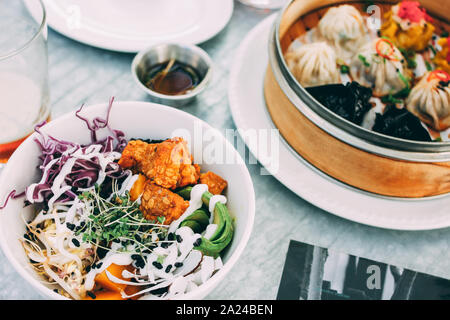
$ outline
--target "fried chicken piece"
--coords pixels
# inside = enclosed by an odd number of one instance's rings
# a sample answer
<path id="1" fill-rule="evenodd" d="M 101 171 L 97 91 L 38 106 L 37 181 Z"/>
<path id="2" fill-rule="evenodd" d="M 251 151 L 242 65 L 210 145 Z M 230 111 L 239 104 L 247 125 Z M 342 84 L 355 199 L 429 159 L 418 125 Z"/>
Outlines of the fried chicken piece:
<path id="1" fill-rule="evenodd" d="M 200 183 L 208 185 L 208 191 L 215 195 L 220 195 L 227 186 L 227 181 L 218 175 L 210 171 L 207 172 L 200 175 Z"/>
<path id="2" fill-rule="evenodd" d="M 131 170 L 137 169 L 138 163 L 142 162 L 145 158 L 147 154 L 147 148 L 151 149 L 151 145 L 140 140 L 132 140 L 134 141 L 129 141 L 127 145 L 123 151 L 120 159 L 118 163 L 122 168 L 127 169 L 133 169 Z"/>
<path id="3" fill-rule="evenodd" d="M 181 196 L 167 189 L 147 181 L 141 198 L 141 204 L 140 208 L 146 219 L 151 220 L 156 220 L 160 216 L 164 216 L 165 218 L 164 224 L 168 225 L 182 215 L 189 206 L 189 201 L 184 200 Z"/>
<path id="4" fill-rule="evenodd" d="M 172 138 L 156 144 L 151 144 L 141 141 L 130 141 L 123 152 L 119 164 L 122 168 L 131 169 L 143 174 L 154 183 L 165 188 L 174 189 L 196 183 L 199 178 L 199 167 L 193 164 L 193 159 L 188 150 L 186 141 L 181 138 Z"/>

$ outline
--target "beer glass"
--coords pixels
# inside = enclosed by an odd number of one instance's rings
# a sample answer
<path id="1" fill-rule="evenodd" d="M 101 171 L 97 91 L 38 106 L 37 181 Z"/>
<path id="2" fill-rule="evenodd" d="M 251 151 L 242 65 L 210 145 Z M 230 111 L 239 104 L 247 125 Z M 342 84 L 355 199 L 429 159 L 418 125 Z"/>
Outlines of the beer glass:
<path id="1" fill-rule="evenodd" d="M 44 6 L 41 0 L 0 0 L 0 129 L 0 168 L 25 138 L 32 133 L 36 125 L 49 119 L 48 69 L 47 54 L 47 35 L 46 14 Z"/>

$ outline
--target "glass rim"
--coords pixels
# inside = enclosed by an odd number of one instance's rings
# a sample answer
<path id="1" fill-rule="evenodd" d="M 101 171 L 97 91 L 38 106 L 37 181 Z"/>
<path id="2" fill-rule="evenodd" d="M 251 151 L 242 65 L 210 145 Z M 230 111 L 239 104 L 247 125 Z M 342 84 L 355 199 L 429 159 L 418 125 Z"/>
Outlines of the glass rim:
<path id="1" fill-rule="evenodd" d="M 41 35 L 46 25 L 47 17 L 47 15 L 45 7 L 42 0 L 33 0 L 38 2 L 39 3 L 42 10 L 42 19 L 40 25 L 38 29 L 32 37 L 24 44 L 20 47 L 7 54 L 3 55 L 0 54 L 0 61 L 2 61 L 17 55 L 31 45 L 37 37 L 38 39 L 39 35 Z M 24 3 L 26 1 L 25 0 L 22 2 Z"/>

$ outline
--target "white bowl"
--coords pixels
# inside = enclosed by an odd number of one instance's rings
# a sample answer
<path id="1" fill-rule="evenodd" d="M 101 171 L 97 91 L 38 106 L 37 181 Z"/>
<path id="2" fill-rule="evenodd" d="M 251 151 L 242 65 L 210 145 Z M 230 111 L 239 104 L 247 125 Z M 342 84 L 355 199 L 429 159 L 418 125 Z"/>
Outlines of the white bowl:
<path id="1" fill-rule="evenodd" d="M 221 144 L 226 155 L 231 155 L 235 160 L 232 164 L 215 163 L 201 163 L 202 171 L 211 170 L 225 178 L 229 184 L 227 189 L 228 207 L 235 222 L 235 231 L 233 241 L 223 255 L 224 266 L 210 279 L 194 291 L 184 295 L 182 299 L 202 299 L 218 285 L 236 262 L 247 244 L 253 225 L 255 210 L 255 198 L 252 180 L 243 160 L 231 144 L 220 134 L 216 134 L 208 145 L 210 150 L 212 143 Z M 203 133 L 216 131 L 203 121 L 185 112 L 165 106 L 146 102 L 130 102 L 114 102 L 111 112 L 109 122 L 111 128 L 121 130 L 126 134 L 126 138 L 139 138 L 162 139 L 181 134 L 191 134 L 192 138 L 201 129 Z M 32 270 L 19 240 L 26 230 L 23 218 L 30 221 L 34 214 L 32 207 L 23 208 L 23 197 L 9 202 L 6 208 L 0 211 L 0 244 L 4 253 L 18 273 L 43 295 L 52 299 L 66 299 L 54 292 L 53 287 L 42 283 L 41 278 Z M 23 191 L 27 186 L 39 180 L 39 173 L 36 168 L 39 163 L 38 157 L 41 152 L 34 140 L 36 133 L 25 140 L 12 156 L 4 169 L 0 178 L 0 204 L 11 190 Z M 90 143 L 90 135 L 85 123 L 76 117 L 74 111 L 56 119 L 43 127 L 42 131 L 60 139 L 82 143 Z M 100 104 L 84 108 L 81 114 L 91 119 L 98 116 L 105 118 L 108 104 Z M 194 160 L 198 159 L 206 148 L 197 148 L 193 147 Z M 198 140 L 194 139 L 192 145 Z M 107 129 L 102 129 L 104 134 Z"/>

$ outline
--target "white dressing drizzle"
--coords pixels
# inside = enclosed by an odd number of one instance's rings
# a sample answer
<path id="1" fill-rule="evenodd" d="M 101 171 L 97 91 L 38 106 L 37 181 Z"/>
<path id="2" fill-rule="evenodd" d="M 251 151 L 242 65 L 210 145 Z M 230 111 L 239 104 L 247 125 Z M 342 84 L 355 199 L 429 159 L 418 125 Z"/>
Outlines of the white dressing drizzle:
<path id="1" fill-rule="evenodd" d="M 217 203 L 219 202 L 223 204 L 226 204 L 227 200 L 225 196 L 221 195 L 216 195 L 212 196 L 209 202 L 209 210 L 211 214 L 211 217 L 213 217 L 213 215 L 216 204 Z"/>
<path id="2" fill-rule="evenodd" d="M 217 229 L 217 224 L 209 224 L 206 229 L 203 235 L 203 237 L 209 240 L 214 234 Z"/>
<path id="3" fill-rule="evenodd" d="M 85 286 L 86 290 L 92 290 L 94 286 L 95 282 L 95 277 L 102 272 L 108 268 L 111 264 L 122 265 L 129 265 L 132 263 L 131 254 L 125 253 L 116 253 L 108 254 L 112 252 L 111 251 L 105 256 L 106 257 L 95 264 L 103 263 L 100 268 L 92 269 L 87 273 L 85 282 Z"/>

